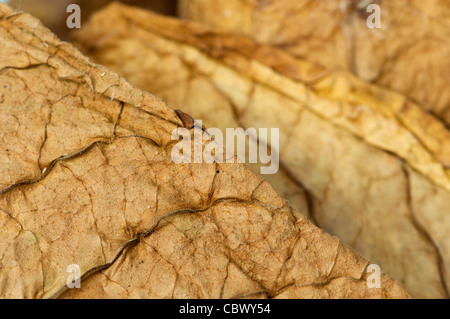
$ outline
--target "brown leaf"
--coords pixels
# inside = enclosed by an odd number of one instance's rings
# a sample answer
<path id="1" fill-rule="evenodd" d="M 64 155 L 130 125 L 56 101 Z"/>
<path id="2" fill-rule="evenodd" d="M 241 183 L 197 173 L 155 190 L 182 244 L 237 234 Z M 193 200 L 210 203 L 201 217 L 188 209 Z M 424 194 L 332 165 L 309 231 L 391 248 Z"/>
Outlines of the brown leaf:
<path id="1" fill-rule="evenodd" d="M 155 96 L 135 88 L 114 73 L 93 63 L 68 43 L 61 42 L 36 19 L 0 4 L 0 81 L 1 85 L 0 122 L 0 222 L 3 228 L 0 237 L 0 297 L 8 298 L 86 297 L 225 297 L 259 296 L 264 297 L 409 297 L 396 282 L 383 275 L 380 289 L 367 288 L 368 262 L 313 225 L 293 210 L 268 184 L 242 164 L 175 164 L 170 157 L 172 147 L 171 132 L 183 125 L 176 112 Z M 80 289 L 66 291 L 69 265 L 78 265 L 83 276 Z"/>
<path id="2" fill-rule="evenodd" d="M 305 186 L 309 201 L 295 194 L 285 195 L 290 199 L 298 198 L 301 213 L 306 212 L 325 230 L 338 236 L 364 256 L 379 263 L 386 272 L 401 282 L 416 297 L 448 297 L 448 286 L 450 282 L 450 213 L 450 132 L 438 121 L 401 95 L 367 83 L 346 72 L 334 72 L 324 75 L 323 70 L 312 64 L 296 60 L 287 54 L 267 46 L 255 44 L 249 39 L 216 31 L 198 24 L 183 22 L 124 6 L 113 5 L 98 13 L 77 36 L 78 42 L 94 59 L 120 73 L 133 83 L 162 97 L 172 105 L 208 122 L 207 126 L 221 125 L 228 127 L 280 128 L 280 158 L 294 185 Z M 285 178 L 280 174 L 274 179 L 282 182 Z"/>
<path id="3" fill-rule="evenodd" d="M 212 26 L 250 36 L 261 43 L 274 45 L 287 51 L 294 55 L 322 65 L 331 70 L 338 68 L 350 70 L 360 78 L 403 93 L 411 99 L 416 101 L 425 109 L 431 111 L 450 125 L 450 71 L 450 2 L 446 0 L 400 0 L 396 1 L 380 0 L 375 1 L 357 0 L 326 1 L 316 0 L 255 0 L 232 0 L 228 1 L 212 0 L 179 0 L 179 10 L 182 17 L 202 22 Z M 366 23 L 373 11 L 366 12 L 368 4 L 377 4 L 380 8 L 381 28 L 369 28 Z"/>

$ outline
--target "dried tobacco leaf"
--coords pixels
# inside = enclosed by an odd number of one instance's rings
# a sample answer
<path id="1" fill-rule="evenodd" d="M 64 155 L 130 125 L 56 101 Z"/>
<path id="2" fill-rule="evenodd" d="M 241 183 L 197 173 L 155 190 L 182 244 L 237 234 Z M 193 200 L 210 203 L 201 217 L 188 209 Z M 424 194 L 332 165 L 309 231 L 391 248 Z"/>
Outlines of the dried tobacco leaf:
<path id="1" fill-rule="evenodd" d="M 450 178 L 450 132 L 438 121 L 402 95 L 368 84 L 346 72 L 323 73 L 321 69 L 304 61 L 297 60 L 277 49 L 257 44 L 246 38 L 215 31 L 205 26 L 164 17 L 127 6 L 112 5 L 92 17 L 91 21 L 76 35 L 79 44 L 95 60 L 122 74 L 136 85 L 161 96 L 175 106 L 206 118 L 216 126 L 223 120 L 227 125 L 239 124 L 246 128 L 280 128 L 280 159 L 297 183 L 307 188 L 309 215 L 325 230 L 338 236 L 364 256 L 380 264 L 382 269 L 405 285 L 408 291 L 417 297 L 448 297 L 448 286 L 450 282 Z"/>
<path id="2" fill-rule="evenodd" d="M 169 155 L 173 145 L 171 133 L 183 124 L 177 113 L 157 97 L 135 88 L 106 68 L 94 64 L 68 43 L 61 42 L 35 18 L 0 3 L 0 222 L 2 226 L 0 237 L 0 296 L 4 298 L 93 297 L 232 297 L 248 295 L 266 297 L 409 297 L 398 283 L 383 275 L 380 289 L 367 288 L 368 262 L 313 225 L 289 206 L 268 183 L 242 164 L 175 164 Z M 68 266 L 78 265 L 83 275 L 80 289 L 66 290 Z"/>
<path id="3" fill-rule="evenodd" d="M 179 10 L 182 17 L 198 21 L 227 30 L 247 35 L 262 43 L 274 45 L 285 50 L 298 57 L 302 57 L 331 69 L 342 68 L 350 70 L 360 78 L 400 92 L 419 103 L 424 109 L 429 110 L 450 124 L 450 48 L 450 2 L 446 0 L 402 0 L 394 1 L 378 0 L 374 1 L 358 0 L 325 1 L 321 0 L 232 0 L 228 1 L 214 0 L 180 0 Z M 377 4 L 380 9 L 381 28 L 369 28 L 366 21 L 373 22 L 373 14 L 376 9 L 368 8 L 368 4 Z"/>

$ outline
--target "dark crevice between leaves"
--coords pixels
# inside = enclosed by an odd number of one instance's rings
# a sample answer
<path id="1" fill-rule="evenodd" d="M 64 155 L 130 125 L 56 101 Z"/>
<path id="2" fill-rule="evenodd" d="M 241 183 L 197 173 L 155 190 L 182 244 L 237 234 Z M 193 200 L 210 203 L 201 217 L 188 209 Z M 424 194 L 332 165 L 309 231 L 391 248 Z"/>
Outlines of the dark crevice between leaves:
<path id="1" fill-rule="evenodd" d="M 436 244 L 431 236 L 420 222 L 419 222 L 414 213 L 411 191 L 411 183 L 410 174 L 404 163 L 402 163 L 401 167 L 404 174 L 406 186 L 405 188 L 406 194 L 405 193 L 410 218 L 413 225 L 422 237 L 427 244 L 431 247 L 435 255 L 438 268 L 440 282 L 445 295 L 447 299 L 450 299 L 450 295 L 449 288 L 446 283 L 445 276 L 446 270 L 444 261 L 439 249 L 438 245 Z"/>

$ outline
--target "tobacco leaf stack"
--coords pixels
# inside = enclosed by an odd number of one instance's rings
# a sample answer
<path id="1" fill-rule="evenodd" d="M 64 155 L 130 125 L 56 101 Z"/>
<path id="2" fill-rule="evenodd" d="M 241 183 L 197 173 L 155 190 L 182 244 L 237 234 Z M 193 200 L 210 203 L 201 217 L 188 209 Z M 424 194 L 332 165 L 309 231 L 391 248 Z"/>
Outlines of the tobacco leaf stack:
<path id="1" fill-rule="evenodd" d="M 295 58 L 282 51 L 241 36 L 221 31 L 199 24 L 160 16 L 137 9 L 114 5 L 93 16 L 89 24 L 76 35 L 77 43 L 96 61 L 113 69 L 134 84 L 164 98 L 169 104 L 183 109 L 195 117 L 204 119 L 207 126 L 266 127 L 280 127 L 280 157 L 282 170 L 271 178 L 275 187 L 292 205 L 326 231 L 337 236 L 365 257 L 381 266 L 383 270 L 402 283 L 413 296 L 435 298 L 448 296 L 450 257 L 449 233 L 450 229 L 450 179 L 448 166 L 450 162 L 450 133 L 445 125 L 406 96 L 362 80 L 346 70 L 331 71 L 307 60 Z"/>
<path id="2" fill-rule="evenodd" d="M 245 22 L 240 33 L 229 26 L 227 17 L 244 21 L 249 11 L 231 7 L 234 2 L 180 1 L 180 15 L 202 23 L 166 17 L 141 8 L 114 3 L 94 14 L 73 37 L 74 46 L 57 38 L 36 19 L 0 3 L 0 218 L 4 230 L 0 236 L 0 296 L 6 298 L 410 298 L 447 298 L 450 281 L 450 133 L 445 123 L 445 92 L 437 96 L 448 78 L 438 71 L 435 84 L 405 91 L 393 84 L 408 76 L 396 67 L 385 69 L 386 77 L 372 78 L 358 68 L 328 63 L 325 47 L 315 59 L 313 47 L 298 41 L 287 47 L 261 38 L 266 31 L 256 32 L 259 23 L 251 22 L 253 33 L 248 35 Z M 275 175 L 258 175 L 262 163 L 174 163 L 171 157 L 174 130 L 185 127 L 188 116 L 203 122 L 205 128 L 280 128 L 280 169 Z M 253 11 L 253 19 L 269 14 L 275 26 L 288 2 L 241 1 Z M 81 270 L 81 289 L 67 288 L 68 266 L 77 265 Z M 382 267 L 381 289 L 368 286 L 371 263 Z M 218 7 L 228 16 L 217 20 L 212 28 L 199 12 L 213 14 Z M 249 143 L 261 142 L 270 148 L 270 139 L 257 141 L 248 138 Z M 424 96 L 433 97 L 434 104 L 422 104 Z M 278 26 L 281 36 L 291 28 Z M 195 128 L 188 126 L 193 141 Z"/>

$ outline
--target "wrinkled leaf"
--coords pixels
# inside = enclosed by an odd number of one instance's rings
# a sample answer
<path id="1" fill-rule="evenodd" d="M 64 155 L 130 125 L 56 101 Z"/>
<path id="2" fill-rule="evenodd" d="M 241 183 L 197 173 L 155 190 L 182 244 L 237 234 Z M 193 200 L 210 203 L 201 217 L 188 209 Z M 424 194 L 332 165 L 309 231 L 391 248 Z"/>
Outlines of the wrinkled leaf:
<path id="1" fill-rule="evenodd" d="M 70 4 L 75 4 L 80 6 L 80 10 L 81 26 L 88 17 L 91 13 L 114 1 L 112 0 L 8 0 L 8 5 L 20 11 L 26 12 L 36 17 L 47 27 L 63 40 L 67 39 L 69 34 L 72 29 L 68 28 L 66 23 L 69 16 L 73 11 L 67 12 L 67 9 Z M 135 5 L 139 5 L 148 9 L 164 14 L 171 15 L 175 15 L 177 0 L 152 0 L 148 1 L 136 0 L 122 0 L 120 2 Z"/>
<path id="2" fill-rule="evenodd" d="M 232 0 L 228 1 L 214 0 L 180 0 L 179 11 L 184 18 L 200 21 L 219 28 L 247 35 L 262 43 L 271 44 L 286 50 L 295 56 L 305 58 L 329 69 L 342 68 L 350 70 L 360 78 L 403 93 L 420 104 L 425 109 L 431 111 L 450 124 L 450 48 L 450 2 L 446 0 L 399 0 L 395 1 L 381 0 L 374 1 L 358 0 L 331 1 L 327 0 Z M 379 5 L 381 28 L 369 28 L 366 21 L 373 22 L 374 8 L 367 8 L 369 4 Z"/>
<path id="3" fill-rule="evenodd" d="M 450 133 L 441 123 L 403 96 L 367 83 L 345 72 L 324 73 L 322 69 L 303 61 L 296 60 L 281 51 L 254 43 L 248 39 L 216 31 L 202 25 L 179 21 L 128 7 L 113 5 L 95 15 L 87 26 L 77 34 L 78 43 L 97 61 L 120 73 L 133 83 L 166 99 L 170 104 L 206 118 L 215 126 L 223 119 L 228 126 L 238 123 L 245 128 L 280 128 L 280 158 L 295 183 L 306 187 L 308 214 L 320 227 L 342 239 L 365 257 L 381 265 L 382 269 L 402 283 L 415 297 L 448 297 L 448 286 L 450 282 L 450 172 Z"/>
<path id="4" fill-rule="evenodd" d="M 86 297 L 225 297 L 254 296 L 273 297 L 409 297 L 396 282 L 383 275 L 380 289 L 369 289 L 366 282 L 368 262 L 313 225 L 289 206 L 270 185 L 242 164 L 174 164 L 170 156 L 172 131 L 183 124 L 177 113 L 157 97 L 135 88 L 114 73 L 93 63 L 68 43 L 61 42 L 36 19 L 0 4 L 0 222 L 3 228 L 0 237 L 0 297 L 8 298 Z M 83 275 L 80 289 L 67 290 L 68 268 L 78 264 Z"/>

